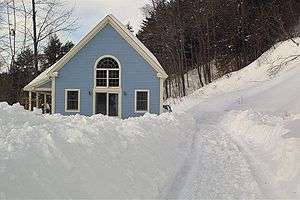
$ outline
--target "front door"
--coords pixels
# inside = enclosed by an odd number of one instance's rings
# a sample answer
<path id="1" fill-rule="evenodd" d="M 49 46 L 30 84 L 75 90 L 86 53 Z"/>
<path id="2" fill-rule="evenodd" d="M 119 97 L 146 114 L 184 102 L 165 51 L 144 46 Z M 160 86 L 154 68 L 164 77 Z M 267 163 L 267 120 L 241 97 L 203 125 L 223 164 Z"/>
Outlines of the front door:
<path id="1" fill-rule="evenodd" d="M 111 116 L 119 116 L 119 111 L 118 107 L 119 103 L 119 94 L 117 93 L 96 93 L 95 104 L 95 114 L 101 114 Z"/>

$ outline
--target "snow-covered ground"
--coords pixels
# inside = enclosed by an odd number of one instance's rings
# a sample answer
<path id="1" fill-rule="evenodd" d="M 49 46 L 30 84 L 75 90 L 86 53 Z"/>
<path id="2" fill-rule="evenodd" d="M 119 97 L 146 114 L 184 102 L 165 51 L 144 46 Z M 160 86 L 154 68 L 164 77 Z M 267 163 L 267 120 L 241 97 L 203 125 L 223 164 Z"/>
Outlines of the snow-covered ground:
<path id="1" fill-rule="evenodd" d="M 174 109 L 174 113 L 168 113 L 158 116 L 148 114 L 144 117 L 122 120 L 99 116 L 88 117 L 80 116 L 65 117 L 58 115 L 51 116 L 28 112 L 18 105 L 9 106 L 5 103 L 0 103 L 0 198 L 152 198 L 289 198 L 300 199 L 300 57 L 296 58 L 295 55 L 300 55 L 300 47 L 295 46 L 290 40 L 278 45 L 249 66 L 242 70 L 225 77 L 197 91 L 186 98 L 169 100 Z"/>

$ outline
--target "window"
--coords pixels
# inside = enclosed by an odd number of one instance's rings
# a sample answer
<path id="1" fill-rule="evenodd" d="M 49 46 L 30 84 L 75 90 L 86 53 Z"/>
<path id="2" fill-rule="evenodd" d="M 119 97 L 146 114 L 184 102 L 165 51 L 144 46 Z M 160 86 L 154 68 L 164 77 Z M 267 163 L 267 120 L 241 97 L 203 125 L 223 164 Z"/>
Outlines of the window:
<path id="1" fill-rule="evenodd" d="M 114 59 L 110 57 L 107 57 L 100 60 L 97 65 L 96 72 L 96 87 L 119 87 L 120 83 L 120 73 L 119 66 L 118 62 Z"/>
<path id="2" fill-rule="evenodd" d="M 149 90 L 136 90 L 135 93 L 135 112 L 142 113 L 149 112 Z"/>
<path id="3" fill-rule="evenodd" d="M 80 90 L 76 89 L 66 89 L 65 92 L 65 111 L 68 112 L 80 112 Z"/>

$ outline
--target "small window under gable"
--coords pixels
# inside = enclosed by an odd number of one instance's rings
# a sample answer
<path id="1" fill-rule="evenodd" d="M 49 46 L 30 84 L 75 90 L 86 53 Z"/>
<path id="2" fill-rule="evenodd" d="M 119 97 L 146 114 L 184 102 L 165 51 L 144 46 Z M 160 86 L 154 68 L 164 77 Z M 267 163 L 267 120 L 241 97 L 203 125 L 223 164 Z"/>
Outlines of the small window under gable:
<path id="1" fill-rule="evenodd" d="M 150 97 L 149 92 L 149 90 L 136 90 L 135 93 L 135 112 L 138 113 L 144 113 L 149 112 L 150 108 L 149 110 L 149 95 Z"/>
<path id="2" fill-rule="evenodd" d="M 97 63 L 96 72 L 96 87 L 113 87 L 115 88 L 120 86 L 120 67 L 117 61 L 114 59 L 110 57 L 106 57 L 102 59 Z"/>
<path id="3" fill-rule="evenodd" d="M 78 89 L 66 89 L 65 92 L 65 112 L 80 112 L 80 90 Z"/>

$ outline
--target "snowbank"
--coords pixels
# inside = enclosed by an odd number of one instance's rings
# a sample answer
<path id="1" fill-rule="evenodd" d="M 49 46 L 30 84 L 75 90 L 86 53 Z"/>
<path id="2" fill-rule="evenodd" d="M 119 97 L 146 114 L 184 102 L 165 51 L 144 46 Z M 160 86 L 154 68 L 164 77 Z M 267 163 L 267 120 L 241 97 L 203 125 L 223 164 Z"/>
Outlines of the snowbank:
<path id="1" fill-rule="evenodd" d="M 85 117 L 79 115 L 67 117 L 59 115 L 42 115 L 36 112 L 27 112 L 20 105 L 9 106 L 5 103 L 0 103 L 0 198 L 45 198 L 49 199 L 54 198 L 136 198 L 188 198 L 192 199 L 207 198 L 235 198 L 239 199 L 252 198 L 300 198 L 300 69 L 300 58 L 294 56 L 300 54 L 300 48 L 294 45 L 290 40 L 278 45 L 249 66 L 238 72 L 233 73 L 197 91 L 188 97 L 171 101 L 175 112 L 157 116 L 148 114 L 143 117 L 124 120 L 102 116 Z"/>
<path id="2" fill-rule="evenodd" d="M 206 113 L 214 113 L 221 118 L 215 126 L 223 130 L 227 136 L 229 135 L 241 151 L 262 193 L 262 197 L 267 198 L 291 198 L 296 199 L 300 198 L 300 104 L 300 47 L 295 45 L 292 41 L 286 41 L 278 44 L 263 55 L 259 59 L 243 69 L 226 76 L 182 99 L 175 99 L 169 100 L 175 112 L 183 114 L 188 111 L 199 110 L 199 115 Z M 296 38 L 297 42 L 300 42 L 300 38 Z"/>
<path id="3" fill-rule="evenodd" d="M 222 123 L 225 131 L 230 135 L 240 148 L 253 171 L 255 178 L 263 192 L 265 198 L 278 199 L 297 199 L 300 195 L 300 159 L 299 138 L 289 137 L 290 130 L 285 125 L 295 122 L 296 118 L 292 116 L 273 116 L 260 113 L 250 110 L 252 111 L 231 111 L 224 119 Z M 293 127 L 300 130 L 300 125 L 299 123 Z"/>
<path id="4" fill-rule="evenodd" d="M 0 193 L 3 198 L 125 198 L 155 198 L 163 188 L 168 180 L 174 176 L 175 172 L 185 157 L 194 124 L 192 119 L 186 119 L 182 116 L 167 114 L 160 116 L 147 115 L 142 118 L 130 119 L 123 121 L 103 116 L 86 117 L 77 115 L 71 117 L 40 115 L 26 111 L 18 105 L 11 107 L 4 103 L 0 103 L 0 114 Z"/>
<path id="5" fill-rule="evenodd" d="M 246 67 L 239 71 L 228 74 L 212 83 L 196 91 L 187 97 L 175 99 L 169 99 L 168 101 L 172 106 L 176 112 L 184 112 L 188 109 L 207 101 L 218 98 L 223 98 L 221 103 L 225 101 L 225 98 L 229 98 L 226 105 L 231 104 L 235 101 L 241 103 L 249 97 L 252 96 L 258 100 L 266 100 L 261 98 L 257 98 L 257 94 L 263 94 L 268 91 L 271 95 L 264 97 L 268 100 L 278 101 L 271 105 L 265 101 L 252 106 L 253 107 L 260 105 L 262 105 L 262 107 L 270 105 L 270 109 L 275 109 L 278 107 L 278 103 L 283 105 L 288 106 L 288 101 L 293 101 L 294 105 L 291 105 L 289 111 L 298 110 L 294 113 L 300 113 L 300 99 L 299 95 L 300 87 L 299 73 L 300 69 L 300 57 L 295 57 L 300 54 L 300 47 L 296 45 L 290 40 L 276 44 L 273 49 L 271 49 L 265 53 L 258 59 Z M 295 39 L 299 44 L 300 38 Z M 271 93 L 274 89 L 276 89 L 276 93 Z M 216 104 L 218 111 L 220 105 Z M 291 78 L 295 79 L 292 81 L 288 80 Z M 234 97 L 236 100 L 229 99 Z M 281 84 L 283 86 L 277 89 Z"/>

